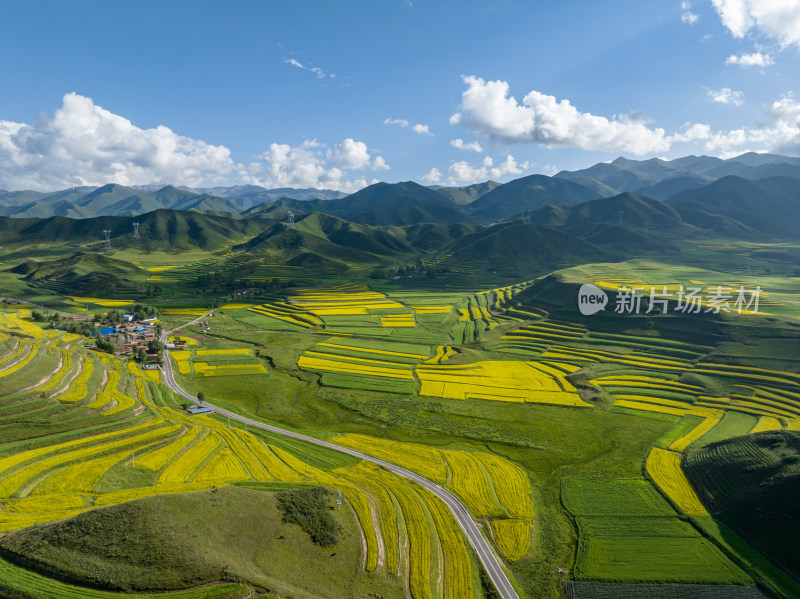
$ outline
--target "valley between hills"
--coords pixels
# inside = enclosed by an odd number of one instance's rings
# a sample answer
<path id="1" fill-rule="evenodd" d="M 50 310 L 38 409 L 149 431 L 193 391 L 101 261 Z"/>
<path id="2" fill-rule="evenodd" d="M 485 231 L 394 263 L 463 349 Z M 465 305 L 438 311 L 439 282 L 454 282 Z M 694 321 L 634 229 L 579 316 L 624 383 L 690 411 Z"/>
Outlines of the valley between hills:
<path id="1" fill-rule="evenodd" d="M 100 186 L 50 192 L 0 191 L 0 596 L 25 598 L 198 597 L 592 598 L 645 597 L 740 599 L 800 596 L 800 560 L 794 546 L 800 524 L 794 502 L 800 475 L 800 159 L 768 154 L 747 154 L 726 160 L 693 156 L 673 160 L 618 160 L 577 171 L 457 188 L 380 182 L 349 195 L 322 190 Z M 586 285 L 599 300 L 591 311 L 580 302 Z M 469 540 L 465 522 L 472 523 L 479 541 Z"/>

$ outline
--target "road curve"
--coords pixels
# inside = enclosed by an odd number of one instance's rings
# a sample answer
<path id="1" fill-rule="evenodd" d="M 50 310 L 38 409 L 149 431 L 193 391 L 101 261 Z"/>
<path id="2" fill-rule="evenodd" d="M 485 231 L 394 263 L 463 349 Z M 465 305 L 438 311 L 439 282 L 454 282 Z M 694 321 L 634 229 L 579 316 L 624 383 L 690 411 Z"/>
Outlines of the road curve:
<path id="1" fill-rule="evenodd" d="M 482 535 L 466 509 L 457 498 L 437 484 L 415 473 L 394 464 L 351 449 L 298 433 L 286 430 L 244 417 L 204 401 L 204 405 L 211 407 L 218 413 L 245 424 L 285 436 L 294 438 L 337 451 L 377 464 L 409 480 L 416 482 L 436 495 L 449 507 L 460 527 L 472 546 L 498 591 L 503 599 L 520 599 L 502 568 L 497 558 Z M 171 389 L 188 400 L 197 401 L 195 397 L 185 391 L 175 381 L 170 358 L 166 355 L 163 364 L 164 379 Z M 166 330 L 162 334 L 162 341 L 166 339 Z"/>

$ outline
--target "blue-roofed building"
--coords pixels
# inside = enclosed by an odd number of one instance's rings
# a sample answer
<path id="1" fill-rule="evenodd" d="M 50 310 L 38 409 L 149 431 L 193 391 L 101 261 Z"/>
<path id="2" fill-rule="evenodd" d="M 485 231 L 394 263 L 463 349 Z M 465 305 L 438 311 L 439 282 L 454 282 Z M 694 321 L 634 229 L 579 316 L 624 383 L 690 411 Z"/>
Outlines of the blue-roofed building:
<path id="1" fill-rule="evenodd" d="M 99 333 L 101 336 L 105 336 L 115 334 L 117 333 L 117 329 L 114 327 L 111 327 L 107 328 L 102 328 L 98 329 Z"/>
<path id="2" fill-rule="evenodd" d="M 213 409 L 205 406 L 201 407 L 195 407 L 191 407 L 187 408 L 187 412 L 192 415 L 205 414 L 209 414 L 213 413 Z"/>

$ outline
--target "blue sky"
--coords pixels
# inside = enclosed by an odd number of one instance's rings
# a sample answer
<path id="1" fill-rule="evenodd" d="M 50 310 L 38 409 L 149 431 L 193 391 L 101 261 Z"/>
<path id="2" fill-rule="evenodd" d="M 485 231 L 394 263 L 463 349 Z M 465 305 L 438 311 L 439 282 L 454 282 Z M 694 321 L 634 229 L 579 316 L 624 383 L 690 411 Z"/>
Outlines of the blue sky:
<path id="1" fill-rule="evenodd" d="M 7 0 L 0 4 L 0 82 L 0 189 L 55 189 L 74 185 L 167 183 L 200 186 L 252 183 L 266 186 L 325 187 L 351 191 L 376 180 L 464 185 L 489 178 L 505 181 L 525 175 L 580 168 L 619 156 L 642 158 L 705 154 L 728 157 L 750 150 L 800 154 L 800 21 L 800 0 L 669 0 L 541 2 L 506 0 L 488 2 L 403 0 L 256 2 L 47 2 Z"/>

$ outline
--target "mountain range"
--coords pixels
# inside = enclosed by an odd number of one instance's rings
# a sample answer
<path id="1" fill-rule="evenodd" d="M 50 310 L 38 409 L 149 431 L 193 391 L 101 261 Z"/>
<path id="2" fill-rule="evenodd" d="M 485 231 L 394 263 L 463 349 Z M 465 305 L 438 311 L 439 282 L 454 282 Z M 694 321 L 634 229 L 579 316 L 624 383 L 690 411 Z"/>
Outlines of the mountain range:
<path id="1" fill-rule="evenodd" d="M 43 218 L 61 216 L 79 219 L 101 216 L 133 216 L 161 209 L 183 210 L 241 218 L 261 214 L 285 218 L 290 210 L 296 213 L 322 212 L 353 222 L 382 226 L 401 226 L 425 222 L 446 223 L 490 223 L 523 216 L 546 205 L 572 205 L 627 193 L 667 202 L 680 202 L 706 195 L 722 193 L 714 184 L 724 180 L 728 190 L 740 180 L 751 182 L 788 179 L 800 180 L 800 158 L 769 154 L 748 153 L 728 160 L 705 156 L 689 156 L 669 161 L 655 158 L 641 161 L 619 158 L 610 163 L 600 163 L 584 170 L 560 172 L 553 176 L 531 175 L 502 184 L 490 181 L 463 187 L 423 186 L 413 182 L 377 183 L 349 195 L 330 190 L 284 188 L 268 189 L 253 185 L 196 189 L 183 187 L 148 185 L 133 187 L 111 184 L 100 187 L 77 187 L 49 193 L 30 191 L 0 191 L 0 216 L 19 218 Z M 697 205 L 689 222 L 709 221 Z M 750 183 L 743 183 L 739 193 L 751 197 Z M 726 222 L 716 222 L 719 231 L 732 230 Z M 687 204 L 685 214 L 694 209 Z M 788 197 L 785 190 L 776 192 Z"/>
<path id="2" fill-rule="evenodd" d="M 219 271 L 240 276 L 256 273 L 261 264 L 276 264 L 343 273 L 354 266 L 378 268 L 433 258 L 437 268 L 471 268 L 528 278 L 569 264 L 622 260 L 679 251 L 686 242 L 693 247 L 709 241 L 797 242 L 800 228 L 800 160 L 768 155 L 744 155 L 736 164 L 709 157 L 642 161 L 618 160 L 578 172 L 528 176 L 503 184 L 488 182 L 462 188 L 431 188 L 413 182 L 377 183 L 345 197 L 300 199 L 284 197 L 243 207 L 235 199 L 243 192 L 259 196 L 263 191 L 239 188 L 225 197 L 168 186 L 156 190 L 136 189 L 113 184 L 95 188 L 78 188 L 36 196 L 35 192 L 5 192 L 0 197 L 18 209 L 12 216 L 0 216 L 0 244 L 7 252 L 5 260 L 21 259 L 19 274 L 32 284 L 68 289 L 90 288 L 98 282 L 89 275 L 94 267 L 104 271 L 127 272 L 98 262 L 97 253 L 105 250 L 104 232 L 109 231 L 112 251 L 129 249 L 166 252 L 203 251 L 220 255 Z M 125 275 L 119 285 L 128 285 L 135 277 Z M 638 187 L 639 192 L 619 191 L 624 186 Z M 68 206 L 65 216 L 51 213 Z M 747 178 L 760 173 L 769 175 L 759 179 Z"/>

